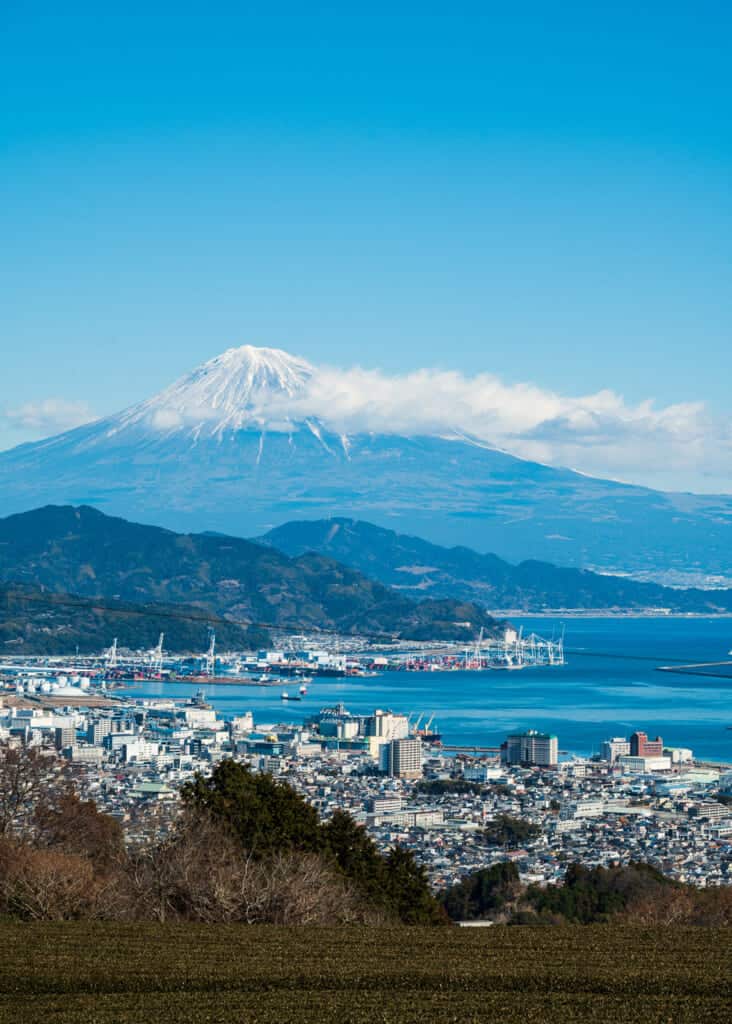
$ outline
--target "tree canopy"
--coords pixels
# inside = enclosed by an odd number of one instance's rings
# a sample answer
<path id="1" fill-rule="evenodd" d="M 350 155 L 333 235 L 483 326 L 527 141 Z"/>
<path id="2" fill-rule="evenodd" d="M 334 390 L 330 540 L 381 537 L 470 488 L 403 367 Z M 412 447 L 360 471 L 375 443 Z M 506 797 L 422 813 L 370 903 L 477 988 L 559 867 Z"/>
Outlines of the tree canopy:
<path id="1" fill-rule="evenodd" d="M 294 852 L 319 855 L 337 870 L 375 910 L 406 923 L 432 924 L 442 922 L 444 915 L 430 890 L 426 874 L 410 852 L 398 847 L 383 856 L 365 830 L 343 811 L 337 811 L 327 822 L 320 822 L 317 812 L 292 787 L 265 774 L 256 774 L 247 766 L 231 760 L 223 760 L 206 779 L 200 775 L 182 788 L 183 799 L 189 809 L 206 813 L 226 825 L 248 853 L 258 859 Z"/>
<path id="2" fill-rule="evenodd" d="M 537 838 L 541 833 L 541 828 L 523 819 L 513 817 L 509 815 L 501 814 L 489 823 L 484 832 L 484 836 L 487 843 L 494 846 L 517 846 Z"/>
<path id="3" fill-rule="evenodd" d="M 294 850 L 305 852 L 319 852 L 324 844 L 317 811 L 289 785 L 279 782 L 269 774 L 252 772 L 247 766 L 226 758 L 218 764 L 210 776 L 196 775 L 193 781 L 185 784 L 181 790 L 184 803 L 225 822 L 249 853 L 255 857 Z"/>
<path id="4" fill-rule="evenodd" d="M 493 916 L 503 910 L 511 900 L 515 899 L 521 889 L 518 870 L 512 862 L 501 862 L 470 874 L 446 890 L 441 897 L 441 901 L 451 920 L 477 920 Z"/>

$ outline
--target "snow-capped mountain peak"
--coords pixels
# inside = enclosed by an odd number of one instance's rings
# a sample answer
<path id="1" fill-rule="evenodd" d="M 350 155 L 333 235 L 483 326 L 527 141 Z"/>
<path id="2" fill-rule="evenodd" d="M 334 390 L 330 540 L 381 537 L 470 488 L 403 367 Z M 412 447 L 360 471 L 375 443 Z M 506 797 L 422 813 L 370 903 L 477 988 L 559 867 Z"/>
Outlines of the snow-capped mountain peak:
<path id="1" fill-rule="evenodd" d="M 280 426 L 286 425 L 288 402 L 303 392 L 315 371 L 308 361 L 279 349 L 246 345 L 229 349 L 191 371 L 151 398 L 130 408 L 116 418 L 114 431 L 135 425 L 152 427 L 163 432 L 187 428 L 197 433 L 221 434 L 225 431 L 266 426 L 271 418 Z"/>

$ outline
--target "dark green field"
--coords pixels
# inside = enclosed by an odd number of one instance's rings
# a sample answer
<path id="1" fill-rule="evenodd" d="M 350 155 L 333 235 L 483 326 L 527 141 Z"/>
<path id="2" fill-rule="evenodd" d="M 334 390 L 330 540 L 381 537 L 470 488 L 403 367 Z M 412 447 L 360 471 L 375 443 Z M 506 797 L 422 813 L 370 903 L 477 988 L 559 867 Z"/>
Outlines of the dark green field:
<path id="1" fill-rule="evenodd" d="M 273 927 L 116 925 L 87 923 L 1 925 L 0 1017 L 21 1024 L 81 1022 L 88 1024 L 130 1024 L 186 1022 L 265 1022 L 269 1024 L 336 1022 L 358 1024 L 494 1021 L 543 1024 L 623 1020 L 624 1024 L 715 1024 L 732 1019 L 732 944 L 729 930 L 618 928 L 614 927 L 445 929 L 282 929 Z"/>

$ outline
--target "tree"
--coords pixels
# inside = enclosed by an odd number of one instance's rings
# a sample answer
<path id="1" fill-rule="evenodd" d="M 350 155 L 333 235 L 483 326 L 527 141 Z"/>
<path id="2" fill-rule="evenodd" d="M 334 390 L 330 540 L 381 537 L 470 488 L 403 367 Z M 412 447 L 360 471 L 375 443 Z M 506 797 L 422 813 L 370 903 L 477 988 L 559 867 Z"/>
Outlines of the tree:
<path id="1" fill-rule="evenodd" d="M 384 912 L 406 923 L 439 923 L 444 915 L 431 893 L 424 870 L 417 866 L 412 854 L 397 848 L 384 858 L 365 831 L 343 812 L 336 812 L 329 822 L 321 824 L 316 811 L 292 787 L 265 774 L 255 774 L 246 766 L 227 759 L 219 763 L 209 778 L 199 775 L 182 789 L 184 804 L 190 813 L 207 816 L 224 827 L 251 859 L 269 864 L 276 858 L 295 853 L 317 855 L 328 870 L 335 870 L 348 885 L 350 892 L 363 900 L 374 913 Z"/>
<path id="2" fill-rule="evenodd" d="M 44 750 L 34 747 L 16 747 L 6 743 L 0 746 L 0 835 L 6 835 L 14 831 L 20 832 L 29 827 L 36 805 L 40 798 L 49 794 L 52 784 L 56 779 L 59 767 L 55 757 Z"/>
<path id="3" fill-rule="evenodd" d="M 645 915 L 650 904 L 666 904 L 666 890 L 682 888 L 648 864 L 632 862 L 625 866 L 618 865 L 590 868 L 574 862 L 567 867 L 563 885 L 551 885 L 544 888 L 530 886 L 525 896 L 537 915 L 580 924 L 601 923 L 635 906 L 643 906 Z"/>
<path id="4" fill-rule="evenodd" d="M 451 920 L 472 920 L 492 917 L 501 912 L 519 895 L 521 888 L 518 870 L 513 862 L 500 862 L 489 867 L 470 874 L 441 894 L 440 900 Z"/>
<path id="5" fill-rule="evenodd" d="M 338 809 L 329 821 L 322 825 L 322 832 L 326 854 L 332 858 L 343 875 L 350 880 L 361 893 L 375 905 L 386 904 L 384 888 L 386 872 L 386 865 L 374 842 L 363 827 L 357 824 L 350 815 Z"/>
<path id="6" fill-rule="evenodd" d="M 140 851 L 131 859 L 126 894 L 126 916 L 137 919 L 202 921 L 206 923 L 337 924 L 366 919 L 366 909 L 341 875 L 318 854 L 289 851 L 271 854 L 265 858 L 254 858 L 244 850 L 236 835 L 221 821 L 201 812 L 185 812 L 171 836 Z"/>
<path id="7" fill-rule="evenodd" d="M 124 854 L 124 834 L 121 826 L 115 818 L 99 812 L 94 800 L 82 801 L 72 788 L 62 790 L 55 802 L 51 797 L 42 798 L 36 808 L 33 821 L 35 843 L 48 848 L 59 849 L 67 853 L 89 858 L 93 861 L 97 869 L 106 870 L 113 866 Z"/>
<path id="8" fill-rule="evenodd" d="M 525 820 L 502 814 L 489 823 L 484 833 L 485 840 L 491 846 L 516 846 L 537 838 L 541 833 L 541 828 Z"/>
<path id="9" fill-rule="evenodd" d="M 68 855 L 58 851 L 35 849 L 28 844 L 3 837 L 0 841 L 0 911 L 26 920 L 62 920 L 93 916 L 98 887 L 91 862 L 85 858 Z"/>
<path id="10" fill-rule="evenodd" d="M 431 893 L 425 868 L 417 864 L 412 853 L 399 845 L 395 845 L 386 856 L 386 868 L 385 891 L 388 896 L 388 905 L 402 923 L 412 925 L 434 925 L 447 923 L 445 911 Z"/>
<path id="11" fill-rule="evenodd" d="M 323 842 L 317 812 L 289 785 L 277 781 L 269 774 L 254 774 L 248 766 L 229 759 L 219 762 L 209 778 L 198 773 L 193 781 L 184 785 L 182 795 L 184 803 L 189 809 L 207 813 L 216 820 L 225 823 L 251 856 L 258 858 L 271 854 L 295 850 L 303 852 L 320 852 Z"/>

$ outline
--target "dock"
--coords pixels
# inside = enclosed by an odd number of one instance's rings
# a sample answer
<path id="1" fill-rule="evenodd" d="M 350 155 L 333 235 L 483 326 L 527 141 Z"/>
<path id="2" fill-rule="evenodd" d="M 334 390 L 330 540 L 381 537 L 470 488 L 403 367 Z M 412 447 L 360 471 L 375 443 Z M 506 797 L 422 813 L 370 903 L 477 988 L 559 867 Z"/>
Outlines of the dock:
<path id="1" fill-rule="evenodd" d="M 719 678 L 732 680 L 732 661 L 720 661 L 716 662 L 708 662 L 657 666 L 657 670 L 663 672 L 678 674 L 700 676 L 711 678 Z"/>

